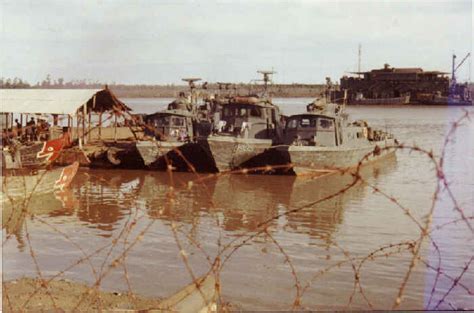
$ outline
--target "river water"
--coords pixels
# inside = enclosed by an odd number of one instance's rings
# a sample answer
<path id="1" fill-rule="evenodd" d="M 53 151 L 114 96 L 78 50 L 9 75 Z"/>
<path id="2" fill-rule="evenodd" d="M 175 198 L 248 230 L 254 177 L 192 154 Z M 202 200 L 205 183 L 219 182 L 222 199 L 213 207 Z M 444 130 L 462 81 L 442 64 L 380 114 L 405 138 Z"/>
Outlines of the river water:
<path id="1" fill-rule="evenodd" d="M 37 275 L 27 235 L 43 275 L 50 276 L 64 270 L 62 277 L 92 284 L 95 280 L 90 264 L 86 262 L 70 267 L 83 257 L 112 242 L 116 244 L 93 255 L 90 260 L 96 271 L 106 271 L 110 263 L 123 252 L 126 246 L 139 239 L 126 254 L 126 272 L 121 265 L 112 268 L 100 284 L 104 290 L 128 290 L 127 277 L 132 291 L 147 296 L 166 297 L 193 280 L 183 260 L 183 254 L 195 275 L 205 274 L 210 267 L 207 257 L 212 261 L 223 248 L 227 247 L 222 254 L 221 288 L 224 299 L 244 309 L 291 309 L 297 290 L 292 265 L 301 288 L 310 282 L 300 299 L 303 307 L 315 309 L 369 308 L 364 295 L 375 309 L 392 309 L 413 254 L 404 249 L 399 253 L 393 253 L 396 249 L 383 250 L 391 255 L 366 261 L 358 273 L 363 293 L 357 289 L 353 298 L 354 272 L 352 264 L 357 267 L 361 259 L 379 248 L 418 239 L 421 231 L 396 203 L 373 191 L 374 185 L 409 210 L 415 218 L 424 221 L 431 205 L 437 180 L 433 165 L 426 156 L 416 152 L 398 151 L 395 156 L 364 169 L 363 176 L 371 186 L 363 183 L 325 201 L 319 201 L 345 187 L 353 178 L 340 176 L 317 180 L 278 176 L 238 175 L 215 177 L 185 173 L 173 173 L 127 170 L 80 170 L 70 189 L 62 193 L 31 200 L 29 207 L 32 216 L 4 221 L 12 209 L 4 206 L 3 243 L 3 278 L 7 280 L 20 277 Z M 421 253 L 422 261 L 418 262 L 403 293 L 401 308 L 412 309 L 433 308 L 449 292 L 439 308 L 474 308 L 473 295 L 467 292 L 474 291 L 474 263 L 463 275 L 460 283 L 451 288 L 454 282 L 443 274 L 439 277 L 432 300 L 431 295 L 436 276 L 423 262 L 442 269 L 449 277 L 456 278 L 474 254 L 473 235 L 464 221 L 453 223 L 436 230 L 435 226 L 460 218 L 444 190 L 435 207 L 432 226 L 432 237 L 441 253 L 441 265 L 436 248 L 426 240 Z M 370 124 L 392 131 L 398 140 L 408 145 L 414 144 L 440 155 L 445 137 L 454 121 L 464 114 L 463 109 L 454 107 L 379 107 L 359 106 L 347 108 L 352 119 L 366 119 Z M 446 148 L 445 173 L 459 205 L 467 216 L 474 215 L 474 122 L 466 122 L 456 130 L 455 138 Z M 165 99 L 124 99 L 126 103 L 139 112 L 152 112 L 163 108 L 169 101 Z M 284 114 L 302 112 L 311 99 L 275 99 Z M 235 246 L 260 229 L 259 225 L 275 216 L 303 206 L 306 208 L 266 222 L 268 235 L 261 234 L 241 245 L 224 261 Z M 468 111 L 474 119 L 474 110 L 469 107 Z"/>

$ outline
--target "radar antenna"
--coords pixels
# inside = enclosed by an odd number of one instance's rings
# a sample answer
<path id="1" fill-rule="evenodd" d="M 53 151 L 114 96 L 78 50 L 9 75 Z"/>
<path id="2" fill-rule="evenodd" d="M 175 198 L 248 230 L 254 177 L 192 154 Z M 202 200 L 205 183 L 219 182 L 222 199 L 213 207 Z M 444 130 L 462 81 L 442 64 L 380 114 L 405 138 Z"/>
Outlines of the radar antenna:
<path id="1" fill-rule="evenodd" d="M 182 81 L 184 81 L 188 83 L 188 85 L 192 91 L 195 87 L 196 89 L 196 86 L 194 82 L 200 81 L 202 79 L 200 78 L 182 78 Z"/>
<path id="2" fill-rule="evenodd" d="M 182 82 L 183 81 L 187 82 L 190 89 L 190 101 L 192 105 L 196 105 L 197 103 L 198 98 L 198 94 L 195 90 L 196 88 L 195 82 L 199 81 L 202 79 L 200 78 L 182 78 Z"/>
<path id="3" fill-rule="evenodd" d="M 222 89 L 229 90 L 229 88 L 232 84 L 233 83 L 223 82 L 217 82 L 218 88 L 220 90 L 224 90 Z"/>
<path id="4" fill-rule="evenodd" d="M 257 81 L 263 81 L 264 83 L 265 92 L 267 89 L 267 87 L 269 83 L 271 84 L 273 83 L 272 79 L 272 75 L 277 73 L 276 71 L 270 70 L 259 70 L 256 72 L 263 75 L 263 79 Z"/>

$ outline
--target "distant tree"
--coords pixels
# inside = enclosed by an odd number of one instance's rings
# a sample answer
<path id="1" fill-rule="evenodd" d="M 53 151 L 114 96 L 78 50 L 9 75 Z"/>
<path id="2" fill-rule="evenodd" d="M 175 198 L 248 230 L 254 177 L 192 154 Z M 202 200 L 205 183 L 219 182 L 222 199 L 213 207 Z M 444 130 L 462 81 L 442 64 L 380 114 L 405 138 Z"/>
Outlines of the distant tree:
<path id="1" fill-rule="evenodd" d="M 46 87 L 46 88 L 51 86 L 51 75 L 49 74 L 47 74 L 46 78 L 42 81 L 41 85 L 42 87 Z"/>

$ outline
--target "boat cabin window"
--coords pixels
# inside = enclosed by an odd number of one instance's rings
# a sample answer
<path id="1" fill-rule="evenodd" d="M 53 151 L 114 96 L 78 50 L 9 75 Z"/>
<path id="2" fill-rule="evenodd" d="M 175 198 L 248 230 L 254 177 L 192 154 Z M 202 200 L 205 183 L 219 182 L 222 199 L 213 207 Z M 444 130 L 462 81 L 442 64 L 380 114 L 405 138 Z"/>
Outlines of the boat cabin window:
<path id="1" fill-rule="evenodd" d="M 156 127 L 184 127 L 186 126 L 185 119 L 184 117 L 174 116 L 160 116 L 152 120 L 152 124 Z"/>
<path id="2" fill-rule="evenodd" d="M 311 126 L 311 122 L 309 118 L 303 118 L 302 120 L 301 118 L 300 126 L 303 127 L 307 127 Z"/>
<path id="3" fill-rule="evenodd" d="M 223 117 L 262 117 L 262 112 L 260 108 L 254 107 L 224 107 L 223 113 Z"/>
<path id="4" fill-rule="evenodd" d="M 286 127 L 289 128 L 297 128 L 298 126 L 298 120 L 296 119 L 293 119 L 289 120 Z"/>
<path id="5" fill-rule="evenodd" d="M 307 128 L 309 127 L 314 128 L 316 127 L 317 119 L 316 117 L 310 118 L 312 117 L 300 117 L 298 118 L 290 119 L 287 123 L 287 128 L 299 128 L 297 127 L 303 128 Z"/>
<path id="6" fill-rule="evenodd" d="M 172 126 L 184 126 L 185 124 L 184 118 L 178 117 L 173 117 L 172 120 Z"/>
<path id="7" fill-rule="evenodd" d="M 334 125 L 332 120 L 330 119 L 319 118 L 319 123 L 318 128 L 324 129 L 325 130 L 330 131 L 334 130 Z"/>
<path id="8" fill-rule="evenodd" d="M 250 116 L 255 117 L 261 117 L 262 113 L 261 110 L 255 107 L 251 108 L 250 109 Z"/>
<path id="9" fill-rule="evenodd" d="M 154 120 L 154 123 L 156 127 L 164 127 L 169 125 L 170 121 L 170 117 L 168 116 L 162 116 L 164 117 L 159 117 Z"/>
<path id="10" fill-rule="evenodd" d="M 227 107 L 225 107 L 223 116 L 226 117 L 243 117 L 247 116 L 247 113 L 246 108 Z"/>

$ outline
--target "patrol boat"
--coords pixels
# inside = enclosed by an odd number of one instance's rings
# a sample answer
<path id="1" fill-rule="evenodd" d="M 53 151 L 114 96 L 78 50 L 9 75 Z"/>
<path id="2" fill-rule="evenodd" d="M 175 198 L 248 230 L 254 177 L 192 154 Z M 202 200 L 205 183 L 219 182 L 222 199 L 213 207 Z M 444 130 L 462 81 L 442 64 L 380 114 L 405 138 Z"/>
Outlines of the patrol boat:
<path id="1" fill-rule="evenodd" d="M 246 163 L 263 152 L 277 142 L 281 134 L 280 127 L 280 112 L 278 106 L 274 105 L 266 95 L 267 85 L 270 81 L 270 75 L 275 73 L 272 71 L 259 71 L 264 77 L 265 89 L 262 96 L 255 95 L 243 96 L 233 96 L 220 101 L 221 109 L 218 117 L 214 119 L 214 126 L 213 133 L 206 138 L 200 140 L 200 144 L 209 155 L 218 171 L 227 171 L 246 167 Z"/>
<path id="2" fill-rule="evenodd" d="M 211 127 L 208 117 L 208 111 L 199 109 L 198 102 L 198 94 L 195 90 L 196 87 L 194 82 L 200 80 L 199 78 L 185 78 L 184 81 L 188 82 L 191 91 L 187 96 L 184 92 L 180 92 L 179 97 L 169 104 L 167 109 L 144 116 L 144 131 L 146 140 L 140 140 L 136 142 L 136 147 L 143 160 L 146 167 L 150 169 L 165 169 L 169 168 L 174 169 L 188 170 L 192 167 L 198 166 L 201 164 L 189 164 L 188 160 L 191 161 L 191 155 L 200 153 L 198 146 L 193 144 L 197 136 L 206 136 L 210 133 Z"/>
<path id="3" fill-rule="evenodd" d="M 328 103 L 326 97 L 317 99 L 308 105 L 306 113 L 293 115 L 288 118 L 283 133 L 283 144 L 272 147 L 272 152 L 280 156 L 280 165 L 285 164 L 292 168 L 295 175 L 305 174 L 322 175 L 357 167 L 359 163 L 363 163 L 375 161 L 394 152 L 394 149 L 388 149 L 397 143 L 392 134 L 371 128 L 366 122 L 361 120 L 349 121 L 348 116 L 345 112 L 345 104 Z"/>

